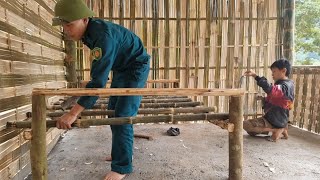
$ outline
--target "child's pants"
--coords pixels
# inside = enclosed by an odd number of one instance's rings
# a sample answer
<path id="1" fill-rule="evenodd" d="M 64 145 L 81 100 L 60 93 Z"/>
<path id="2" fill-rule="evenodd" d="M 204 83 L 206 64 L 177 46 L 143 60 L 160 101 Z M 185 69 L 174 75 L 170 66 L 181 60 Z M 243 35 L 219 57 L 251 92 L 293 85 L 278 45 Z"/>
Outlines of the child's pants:
<path id="1" fill-rule="evenodd" d="M 265 129 L 272 129 L 273 127 L 265 118 L 261 117 L 260 118 L 252 119 L 243 121 L 243 127 L 245 131 L 247 131 L 248 134 L 252 136 L 259 134 L 266 134 L 270 133 Z"/>

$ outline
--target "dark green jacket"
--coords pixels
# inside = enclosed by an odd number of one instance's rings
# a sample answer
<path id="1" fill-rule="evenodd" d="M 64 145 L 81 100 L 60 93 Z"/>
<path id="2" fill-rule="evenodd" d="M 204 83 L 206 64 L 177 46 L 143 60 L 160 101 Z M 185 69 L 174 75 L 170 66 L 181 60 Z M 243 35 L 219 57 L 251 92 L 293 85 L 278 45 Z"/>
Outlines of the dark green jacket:
<path id="1" fill-rule="evenodd" d="M 91 75 L 91 80 L 86 86 L 86 88 L 104 88 L 107 81 L 109 73 L 111 70 L 115 73 L 119 73 L 131 70 L 133 64 L 137 62 L 146 63 L 148 62 L 150 57 L 147 53 L 139 37 L 129 30 L 119 25 L 99 19 L 89 19 L 88 25 L 84 35 L 82 39 L 83 43 L 91 49 L 91 56 L 93 60 L 92 63 L 90 75 Z M 78 100 L 78 104 L 86 108 L 87 109 L 92 107 L 95 103 L 98 97 L 94 96 L 83 96 Z"/>

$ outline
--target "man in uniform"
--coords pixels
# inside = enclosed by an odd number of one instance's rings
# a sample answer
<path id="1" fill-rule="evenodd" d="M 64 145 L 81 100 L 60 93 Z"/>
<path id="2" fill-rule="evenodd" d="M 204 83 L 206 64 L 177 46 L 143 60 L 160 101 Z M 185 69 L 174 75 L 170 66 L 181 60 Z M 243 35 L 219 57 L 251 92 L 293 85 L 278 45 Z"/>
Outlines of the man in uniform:
<path id="1" fill-rule="evenodd" d="M 52 26 L 62 25 L 65 34 L 71 39 L 76 41 L 80 40 L 91 49 L 92 63 L 90 75 L 91 79 L 86 86 L 86 88 L 104 88 L 108 78 L 109 73 L 112 69 L 113 73 L 111 88 L 143 88 L 147 80 L 150 68 L 149 61 L 150 57 L 147 53 L 139 37 L 124 27 L 100 19 L 92 18 L 94 14 L 85 4 L 82 0 L 59 0 L 55 7 L 55 15 Z M 128 174 L 132 172 L 133 136 L 133 125 L 111 125 L 112 135 L 112 143 L 111 158 L 112 156 L 111 171 L 105 177 L 106 180 L 118 180 L 122 179 Z M 109 99 L 108 109 L 115 110 L 115 117 L 125 117 L 136 116 L 141 100 L 141 96 L 114 96 Z M 76 120 L 78 115 L 85 109 L 91 108 L 99 97 L 91 96 L 83 96 L 78 101 L 76 105 L 71 109 L 69 113 L 64 114 L 57 122 L 57 127 L 63 129 L 67 129 L 71 128 L 71 124 Z"/>

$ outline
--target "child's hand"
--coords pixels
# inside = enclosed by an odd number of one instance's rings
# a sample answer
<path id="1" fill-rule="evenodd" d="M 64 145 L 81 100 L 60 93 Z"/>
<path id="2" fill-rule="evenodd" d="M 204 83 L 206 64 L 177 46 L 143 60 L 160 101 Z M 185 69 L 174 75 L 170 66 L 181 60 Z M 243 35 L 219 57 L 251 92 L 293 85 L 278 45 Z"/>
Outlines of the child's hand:
<path id="1" fill-rule="evenodd" d="M 259 95 L 255 98 L 258 100 L 264 100 L 264 97 Z"/>
<path id="2" fill-rule="evenodd" d="M 244 76 L 251 76 L 255 78 L 257 76 L 255 72 L 251 70 L 247 71 L 244 73 Z"/>

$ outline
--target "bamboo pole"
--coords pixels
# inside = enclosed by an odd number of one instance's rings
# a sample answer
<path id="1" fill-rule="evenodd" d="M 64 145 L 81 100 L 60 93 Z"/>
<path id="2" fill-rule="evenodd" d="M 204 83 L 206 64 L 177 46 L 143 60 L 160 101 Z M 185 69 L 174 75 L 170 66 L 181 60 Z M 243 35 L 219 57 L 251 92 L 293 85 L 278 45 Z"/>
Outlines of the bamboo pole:
<path id="1" fill-rule="evenodd" d="M 48 170 L 47 166 L 46 137 L 46 105 L 45 96 L 43 95 L 33 95 L 32 98 L 32 111 L 33 117 L 31 123 L 29 120 L 29 124 L 28 128 L 32 128 L 32 135 L 30 153 L 31 164 L 32 174 L 32 179 L 39 180 L 47 180 L 48 178 L 47 170 Z"/>
<path id="2" fill-rule="evenodd" d="M 309 74 L 304 74 L 303 77 L 303 87 L 301 107 L 299 123 L 299 127 L 304 129 L 305 123 L 306 118 L 305 118 L 307 103 L 307 94 L 309 87 L 308 82 Z"/>
<path id="3" fill-rule="evenodd" d="M 301 101 L 300 98 L 300 92 L 301 82 L 301 78 L 300 71 L 301 73 L 301 68 L 299 68 L 298 70 L 297 68 L 296 77 L 297 77 L 295 81 L 295 92 L 296 96 L 294 101 L 293 118 L 293 124 L 296 125 L 297 125 L 298 116 L 299 116 L 298 110 L 298 106 L 301 106 L 301 103 L 297 103 Z"/>
<path id="4" fill-rule="evenodd" d="M 173 99 L 143 99 L 142 98 L 141 103 L 166 103 L 177 102 L 175 103 L 180 102 L 189 102 L 193 101 L 189 98 L 175 98 Z M 107 104 L 109 101 L 109 99 L 100 99 L 95 103 L 98 104 Z"/>
<path id="5" fill-rule="evenodd" d="M 154 114 L 152 115 L 159 114 L 169 114 L 188 113 L 203 113 L 214 112 L 216 108 L 214 107 L 193 107 L 191 108 L 170 108 L 150 109 L 140 109 L 138 110 L 138 114 Z M 83 111 L 80 116 L 90 116 L 109 115 L 114 115 L 114 110 L 101 110 L 99 111 Z M 69 111 L 64 111 L 66 112 L 55 112 L 47 113 L 47 116 L 50 117 L 60 117 L 60 116 Z"/>
<path id="6" fill-rule="evenodd" d="M 155 18 L 151 17 L 137 17 L 133 19 L 129 17 L 124 17 L 123 20 L 144 20 L 144 19 L 149 21 L 158 20 L 166 20 L 166 18 L 164 17 Z M 206 20 L 206 17 L 199 17 L 201 18 L 192 17 L 186 18 L 180 18 L 181 21 L 187 21 L 185 20 L 196 21 L 197 19 L 202 20 Z M 212 20 L 219 21 L 227 20 L 230 18 L 226 17 L 212 17 Z M 275 17 L 269 17 L 264 20 L 280 20 L 283 18 Z M 107 17 L 103 17 L 103 19 L 110 20 L 118 20 L 121 18 L 117 17 L 111 18 Z M 236 17 L 235 20 L 249 20 L 249 18 L 245 17 L 246 18 Z M 174 21 L 178 20 L 178 18 L 170 17 L 169 19 L 170 21 Z M 255 17 L 254 17 L 251 19 L 256 21 L 259 20 L 263 20 L 263 19 Z M 220 0 L 218 1 L 222 1 L 224 0 Z M 145 0 L 147 1 L 149 0 Z M 281 2 L 280 0 L 279 2 Z"/>
<path id="7" fill-rule="evenodd" d="M 295 7 L 295 0 L 285 0 L 284 12 L 283 23 L 284 21 L 284 26 L 283 28 L 284 32 L 283 49 L 284 53 L 284 57 L 290 61 L 292 65 L 294 58 L 294 33 L 295 19 L 295 15 L 294 11 Z"/>
<path id="8" fill-rule="evenodd" d="M 211 2 L 210 0 L 206 0 L 206 33 L 207 35 L 205 37 L 205 46 L 209 46 L 210 48 L 211 36 L 211 22 L 212 24 L 211 13 L 213 12 L 211 8 L 212 8 Z M 209 86 L 209 77 L 210 57 L 211 57 L 209 48 L 205 48 L 205 52 L 204 67 L 203 88 L 208 88 Z M 203 101 L 205 106 L 208 106 L 209 102 L 209 98 L 207 97 L 203 97 Z"/>
<path id="9" fill-rule="evenodd" d="M 157 20 L 152 21 L 152 46 L 158 46 L 159 42 L 158 38 L 159 32 L 159 23 L 157 19 L 159 18 L 159 7 L 158 0 L 152 0 L 152 17 L 156 19 Z M 153 79 L 159 79 L 159 52 L 158 48 L 152 48 L 152 55 Z"/>
<path id="10" fill-rule="evenodd" d="M 66 67 L 66 78 L 68 82 L 68 87 L 75 88 L 77 85 L 77 81 L 76 66 L 76 62 L 75 64 L 77 54 L 76 53 L 76 46 L 75 42 L 71 40 L 65 39 L 64 41 L 65 45 L 66 57 L 64 63 Z"/>
<path id="11" fill-rule="evenodd" d="M 199 106 L 203 104 L 202 102 L 182 102 L 178 103 L 142 103 L 140 104 L 140 108 L 160 108 L 177 107 L 194 107 Z M 108 105 L 106 104 L 96 104 L 90 109 L 106 109 Z M 64 109 L 59 105 L 54 105 L 47 108 L 49 110 L 59 110 Z M 73 107 L 71 106 L 69 107 L 67 107 L 67 109 L 71 109 Z"/>
<path id="12" fill-rule="evenodd" d="M 147 7 L 146 0 L 144 0 L 143 3 L 143 18 L 144 16 L 142 24 L 143 32 L 143 38 L 142 38 L 144 46 L 146 47 L 149 46 L 148 41 L 148 24 L 146 19 L 144 18 L 147 18 Z"/>
<path id="13" fill-rule="evenodd" d="M 171 123 L 175 121 L 193 121 L 216 120 L 225 120 L 229 118 L 229 115 L 226 113 L 219 113 L 215 114 L 201 113 L 203 114 L 198 114 L 176 115 L 171 115 L 149 116 L 127 117 L 108 118 L 102 119 L 79 119 L 75 121 L 72 125 L 72 127 L 86 128 L 90 126 L 111 125 L 133 124 L 142 123 L 161 123 L 159 122 Z M 17 121 L 15 122 L 7 122 L 8 127 L 23 128 L 31 128 L 31 121 Z M 46 125 L 47 128 L 56 127 L 57 120 L 48 120 L 46 121 L 42 121 L 42 125 Z M 44 165 L 38 165 L 37 170 L 43 172 Z M 35 141 L 35 134 L 33 130 L 32 136 L 32 140 Z M 41 156 L 44 155 L 40 154 L 37 160 L 41 158 L 41 163 L 43 160 Z M 45 142 L 41 141 L 41 142 L 45 148 Z M 41 131 L 45 129 L 39 129 L 36 131 Z M 37 147 L 40 147 L 40 144 L 38 142 Z M 45 165 L 45 171 L 47 168 L 46 163 Z M 35 157 L 32 158 L 35 159 Z"/>
<path id="14" fill-rule="evenodd" d="M 241 97 L 236 97 L 232 96 L 230 97 L 229 110 L 229 122 L 233 124 L 234 124 L 234 130 L 233 132 L 229 132 L 229 179 L 236 180 L 241 180 L 242 178 L 243 164 L 243 137 L 242 133 L 243 129 L 243 98 Z"/>
<path id="15" fill-rule="evenodd" d="M 55 95 L 72 96 L 97 96 L 102 95 L 123 96 L 136 95 L 140 96 L 147 95 L 174 95 L 178 94 L 183 96 L 187 95 L 192 96 L 196 95 L 199 96 L 239 96 L 244 95 L 245 91 L 242 89 L 207 89 L 181 88 L 151 88 L 112 88 L 108 89 L 102 88 L 101 89 L 95 88 L 81 88 L 59 89 L 52 89 L 48 88 L 46 89 L 38 88 L 34 88 L 32 93 L 35 95 L 46 95 L 51 96 Z"/>
<path id="16" fill-rule="evenodd" d="M 124 16 L 124 0 L 119 0 L 119 17 L 120 19 L 119 24 L 122 26 L 124 26 L 124 18 L 123 20 Z"/>
<path id="17" fill-rule="evenodd" d="M 309 119 L 308 126 L 308 131 L 312 131 L 314 127 L 313 125 L 315 124 L 315 103 L 317 102 L 317 98 L 320 96 L 316 96 L 316 89 L 317 85 L 316 80 L 316 69 L 311 69 L 312 73 L 311 84 L 311 96 L 310 101 L 311 101 L 309 109 L 309 113 L 310 111 L 308 118 Z"/>
<path id="18" fill-rule="evenodd" d="M 169 96 L 171 95 L 165 96 L 154 96 L 150 95 L 150 97 L 148 94 L 147 96 L 143 96 L 143 99 L 165 99 L 169 98 L 173 99 L 180 98 L 188 98 L 188 96 L 173 96 L 175 95 Z"/>
<path id="19" fill-rule="evenodd" d="M 184 2 L 186 7 L 185 9 L 186 11 L 185 34 L 185 46 L 192 46 L 191 45 L 190 42 L 190 19 L 190 0 L 187 0 Z M 190 67 L 189 61 L 191 53 L 190 52 L 191 47 L 190 48 L 185 49 L 185 68 L 186 66 L 185 73 L 186 76 L 185 81 L 185 87 L 188 87 L 189 85 L 189 81 L 190 71 L 189 67 Z"/>
<path id="20" fill-rule="evenodd" d="M 135 9 L 136 4 L 135 0 L 130 0 L 130 20 L 131 18 L 130 23 L 130 28 L 132 32 L 136 33 L 135 23 L 136 23 L 134 19 L 135 19 L 136 14 Z"/>
<path id="21" fill-rule="evenodd" d="M 180 83 L 181 71 L 181 38 L 181 0 L 176 0 L 176 18 L 177 16 L 176 25 L 176 46 L 177 46 L 180 48 L 176 48 L 176 77 L 179 81 Z"/>
<path id="22" fill-rule="evenodd" d="M 164 1 L 164 5 L 165 17 L 165 47 L 168 47 L 170 44 L 170 32 L 169 13 L 170 2 L 168 1 Z M 169 79 L 170 77 L 169 69 L 170 65 L 170 50 L 169 48 L 165 48 L 164 51 L 164 77 L 165 79 Z M 164 84 L 164 88 L 168 88 L 168 84 Z"/>

